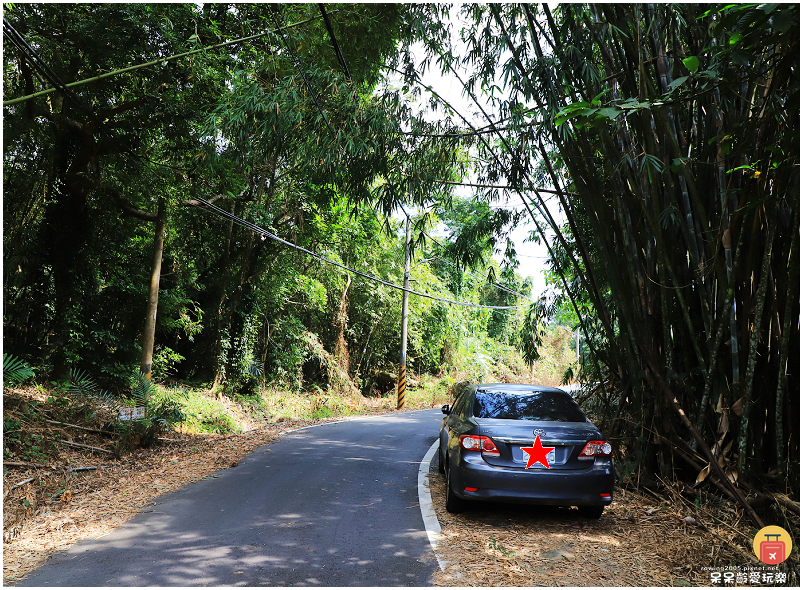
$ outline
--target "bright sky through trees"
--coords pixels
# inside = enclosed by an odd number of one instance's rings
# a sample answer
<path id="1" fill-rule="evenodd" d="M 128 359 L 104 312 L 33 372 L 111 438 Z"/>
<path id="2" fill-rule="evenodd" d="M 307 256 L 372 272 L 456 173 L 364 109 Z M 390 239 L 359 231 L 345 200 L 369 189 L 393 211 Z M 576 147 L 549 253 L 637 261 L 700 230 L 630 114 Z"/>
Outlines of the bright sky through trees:
<path id="1" fill-rule="evenodd" d="M 545 246 L 528 240 L 529 234 L 535 227 L 525 219 L 511 232 L 511 238 L 516 247 L 519 265 L 517 271 L 521 276 L 533 278 L 532 297 L 537 298 L 546 290 L 545 277 L 547 250 Z M 452 73 L 442 71 L 434 61 L 422 77 L 423 83 L 429 86 L 460 113 L 469 118 L 476 127 L 485 127 L 486 122 L 469 96 L 465 96 L 462 85 Z M 462 3 L 455 3 L 451 9 L 449 22 L 451 42 L 458 53 L 462 54 L 466 51 L 459 35 Z M 430 120 L 434 120 L 442 116 L 441 112 L 434 113 L 424 110 L 431 93 L 424 90 L 421 99 L 411 103 Z M 520 209 L 523 205 L 518 194 L 511 192 L 507 192 L 507 201 L 498 201 L 492 206 Z M 457 186 L 454 191 L 456 195 L 466 198 L 473 197 L 476 190 L 467 186 Z M 560 224 L 564 222 L 563 214 L 554 199 L 549 199 L 553 204 L 551 213 Z M 424 51 L 420 43 L 414 49 L 416 59 L 421 62 Z M 392 84 L 399 83 L 399 75 L 393 74 L 387 77 Z M 487 112 L 492 113 L 491 105 L 487 102 L 481 105 Z M 472 183 L 476 180 L 470 176 L 464 179 L 464 183 Z M 461 71 L 462 80 L 467 78 L 467 71 Z M 493 256 L 498 262 L 502 260 L 502 256 L 497 254 Z M 496 84 L 502 87 L 502 82 L 498 77 Z M 441 228 L 440 236 L 444 237 L 444 228 Z M 552 240 L 553 236 L 548 234 L 548 239 Z M 548 186 L 541 188 L 553 188 Z"/>

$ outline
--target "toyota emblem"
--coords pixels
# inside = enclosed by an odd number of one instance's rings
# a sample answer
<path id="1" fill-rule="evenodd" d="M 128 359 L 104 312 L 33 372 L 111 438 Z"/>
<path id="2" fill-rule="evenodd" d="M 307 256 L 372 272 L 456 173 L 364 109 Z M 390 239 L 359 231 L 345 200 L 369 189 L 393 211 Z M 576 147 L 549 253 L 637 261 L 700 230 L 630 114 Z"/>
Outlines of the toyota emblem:
<path id="1" fill-rule="evenodd" d="M 534 435 L 539 436 L 544 436 L 546 435 L 546 431 L 545 430 L 540 428 L 541 429 L 535 429 L 533 432 Z"/>

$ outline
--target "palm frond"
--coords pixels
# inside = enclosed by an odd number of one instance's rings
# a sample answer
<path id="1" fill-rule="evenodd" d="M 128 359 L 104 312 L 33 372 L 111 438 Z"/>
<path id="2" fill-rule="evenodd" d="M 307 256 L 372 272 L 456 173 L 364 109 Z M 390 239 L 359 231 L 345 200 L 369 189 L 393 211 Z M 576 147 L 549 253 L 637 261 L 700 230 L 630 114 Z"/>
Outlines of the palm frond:
<path id="1" fill-rule="evenodd" d="M 114 393 L 106 390 L 100 390 L 95 394 L 89 396 L 97 401 L 100 407 L 104 407 L 117 414 L 122 407 L 123 407 L 118 398 Z"/>
<path id="2" fill-rule="evenodd" d="M 77 369 L 70 369 L 69 374 L 70 384 L 67 389 L 67 393 L 80 395 L 95 402 L 100 407 L 106 408 L 111 411 L 116 413 L 121 409 L 122 405 L 118 397 L 110 391 L 100 389 L 93 377 L 90 376 L 88 372 Z"/>
<path id="3" fill-rule="evenodd" d="M 95 397 L 100 391 L 95 381 L 88 373 L 88 372 L 72 368 L 69 372 L 69 378 L 70 384 L 66 391 L 69 393 L 76 393 L 84 395 L 88 397 Z"/>
<path id="4" fill-rule="evenodd" d="M 10 384 L 15 385 L 21 383 L 34 376 L 34 372 L 28 363 L 18 358 L 11 354 L 3 353 L 3 380 L 4 384 Z"/>

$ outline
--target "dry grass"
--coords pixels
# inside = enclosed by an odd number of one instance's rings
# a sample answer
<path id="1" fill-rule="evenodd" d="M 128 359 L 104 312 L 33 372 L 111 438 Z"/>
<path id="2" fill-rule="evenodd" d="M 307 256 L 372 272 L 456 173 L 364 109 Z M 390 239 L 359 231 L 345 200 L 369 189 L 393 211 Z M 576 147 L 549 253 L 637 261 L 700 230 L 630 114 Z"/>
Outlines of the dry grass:
<path id="1" fill-rule="evenodd" d="M 676 491 L 666 490 L 661 498 L 617 490 L 614 502 L 599 521 L 586 520 L 570 510 L 503 505 L 478 505 L 461 515 L 451 515 L 444 510 L 444 479 L 436 473 L 431 476 L 431 491 L 444 537 L 439 552 L 449 566 L 433 578 L 439 586 L 658 586 L 684 584 L 710 585 L 709 573 L 701 567 L 734 563 L 749 566 L 752 553 L 740 514 L 728 503 L 698 509 Z M 242 434 L 218 435 L 182 434 L 154 449 L 139 449 L 120 460 L 63 447 L 47 466 L 10 468 L 4 478 L 4 521 L 3 584 L 17 582 L 53 554 L 83 539 L 103 537 L 150 505 L 156 497 L 208 476 L 220 469 L 235 467 L 243 456 L 290 430 L 325 420 L 282 420 Z M 392 413 L 389 402 L 384 401 L 370 413 Z M 688 515 L 706 524 L 706 531 L 684 520 Z M 93 471 L 68 472 L 69 467 L 99 467 Z M 15 488 L 16 484 L 30 478 L 35 480 Z M 87 444 L 102 444 L 89 436 Z"/>
<path id="2" fill-rule="evenodd" d="M 710 572 L 701 568 L 733 564 L 748 566 L 757 563 L 743 533 L 737 532 L 733 526 L 739 518 L 734 509 L 726 506 L 717 509 L 714 515 L 701 513 L 679 500 L 660 499 L 617 489 L 614 502 L 598 521 L 580 517 L 575 509 L 484 503 L 477 503 L 460 515 L 449 514 L 444 507 L 445 477 L 433 472 L 430 478 L 431 495 L 442 530 L 442 542 L 437 552 L 446 565 L 444 572 L 438 570 L 433 581 L 438 586 L 640 586 L 711 585 Z M 705 521 L 711 533 L 683 520 L 688 516 Z"/>

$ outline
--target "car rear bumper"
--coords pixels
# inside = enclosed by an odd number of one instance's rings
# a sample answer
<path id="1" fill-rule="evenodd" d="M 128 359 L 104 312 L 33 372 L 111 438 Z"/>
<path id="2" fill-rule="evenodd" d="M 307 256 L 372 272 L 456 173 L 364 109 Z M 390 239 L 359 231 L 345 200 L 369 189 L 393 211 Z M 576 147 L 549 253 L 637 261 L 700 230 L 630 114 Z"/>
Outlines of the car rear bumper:
<path id="1" fill-rule="evenodd" d="M 462 456 L 452 467 L 451 481 L 455 494 L 463 499 L 474 500 L 498 501 L 550 505 L 575 506 L 609 505 L 613 499 L 614 475 L 611 461 L 596 461 L 591 468 L 576 470 L 566 470 L 537 468 L 533 469 L 524 469 L 492 466 L 487 463 L 476 453 L 470 453 L 466 458 Z M 477 491 L 464 491 L 466 487 L 477 488 Z M 609 494 L 606 498 L 600 494 Z"/>

